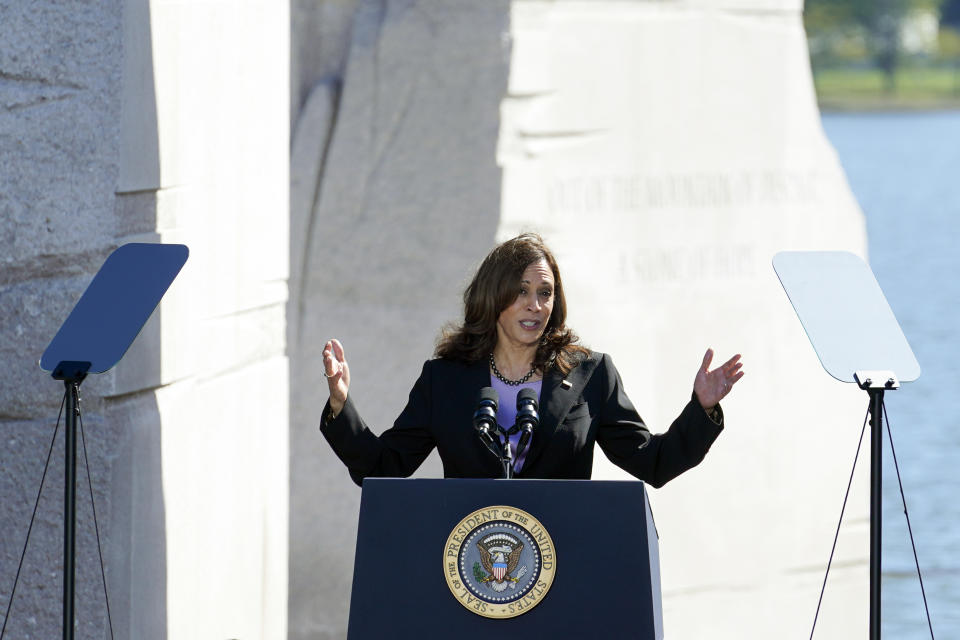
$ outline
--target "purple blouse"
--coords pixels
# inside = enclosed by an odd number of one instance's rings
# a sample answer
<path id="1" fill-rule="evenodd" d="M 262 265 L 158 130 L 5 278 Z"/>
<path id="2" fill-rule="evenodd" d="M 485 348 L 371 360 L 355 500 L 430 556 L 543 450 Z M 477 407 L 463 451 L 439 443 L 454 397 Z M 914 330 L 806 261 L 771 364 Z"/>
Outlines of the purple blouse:
<path id="1" fill-rule="evenodd" d="M 520 389 L 529 388 L 536 390 L 538 402 L 541 394 L 542 380 L 524 383 L 516 386 L 511 386 L 504 383 L 491 373 L 491 386 L 497 393 L 499 397 L 497 412 L 497 422 L 505 431 L 515 425 L 517 411 L 516 402 Z M 532 445 L 533 435 L 528 443 L 522 455 L 516 459 L 516 450 L 521 434 L 517 432 L 509 436 L 509 440 L 511 451 L 514 457 L 514 471 L 519 472 L 523 465 Z"/>

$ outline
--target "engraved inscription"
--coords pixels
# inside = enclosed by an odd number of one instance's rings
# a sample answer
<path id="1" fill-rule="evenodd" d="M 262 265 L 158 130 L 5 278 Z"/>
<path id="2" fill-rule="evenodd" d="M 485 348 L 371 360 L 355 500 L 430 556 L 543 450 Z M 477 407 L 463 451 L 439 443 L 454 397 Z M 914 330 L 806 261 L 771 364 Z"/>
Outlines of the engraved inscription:
<path id="1" fill-rule="evenodd" d="M 748 245 L 725 246 L 674 247 L 670 248 L 641 248 L 620 255 L 618 267 L 620 277 L 625 281 L 637 281 L 647 284 L 652 284 L 751 277 L 756 274 L 757 255 L 755 247 Z"/>
<path id="2" fill-rule="evenodd" d="M 757 172 L 672 174 L 664 175 L 617 175 L 559 178 L 547 184 L 547 203 L 550 214 L 578 214 L 612 212 L 638 212 L 651 210 L 677 208 L 717 208 L 752 205 L 797 204 L 808 205 L 823 202 L 824 181 L 827 176 L 818 172 L 758 171 Z"/>

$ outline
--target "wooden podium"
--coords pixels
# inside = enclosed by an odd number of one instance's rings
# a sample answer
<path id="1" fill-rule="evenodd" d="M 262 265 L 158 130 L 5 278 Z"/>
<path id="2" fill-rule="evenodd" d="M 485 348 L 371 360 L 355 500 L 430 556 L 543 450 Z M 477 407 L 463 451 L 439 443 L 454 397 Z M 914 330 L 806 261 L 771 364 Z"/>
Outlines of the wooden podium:
<path id="1" fill-rule="evenodd" d="M 643 483 L 631 481 L 512 480 L 458 479 L 433 480 L 367 479 L 363 484 L 348 634 L 354 640 L 370 638 L 564 638 L 633 638 L 658 640 L 663 637 L 657 536 Z"/>

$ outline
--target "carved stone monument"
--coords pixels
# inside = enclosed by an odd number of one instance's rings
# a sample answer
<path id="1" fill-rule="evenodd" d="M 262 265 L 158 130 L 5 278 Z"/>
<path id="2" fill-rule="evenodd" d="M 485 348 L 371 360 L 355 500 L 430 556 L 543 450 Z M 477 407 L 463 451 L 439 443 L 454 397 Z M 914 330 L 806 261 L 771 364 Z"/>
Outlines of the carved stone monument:
<path id="1" fill-rule="evenodd" d="M 350 50 L 329 136 L 313 134 L 325 150 L 312 207 L 292 211 L 293 224 L 307 231 L 293 238 L 291 253 L 303 255 L 292 357 L 291 638 L 337 637 L 345 627 L 358 492 L 315 428 L 326 395 L 319 354 L 329 336 L 343 340 L 353 375 L 351 395 L 375 431 L 392 424 L 442 324 L 460 314 L 459 293 L 491 244 L 525 230 L 538 230 L 558 253 L 570 305 L 570 322 L 590 347 L 613 354 L 632 400 L 654 430 L 664 430 L 689 397 L 694 374 L 708 345 L 722 358 L 742 352 L 748 374 L 725 404 L 728 426 L 703 464 L 651 496 L 660 536 L 667 638 L 769 638 L 810 624 L 857 435 L 851 429 L 864 414 L 861 400 L 823 373 L 769 265 L 774 253 L 787 248 L 866 250 L 863 220 L 819 123 L 798 1 L 582 2 L 362 2 L 355 17 Z M 866 486 L 859 476 L 840 546 L 820 624 L 826 634 L 854 638 L 866 625 Z M 321 89 L 304 113 L 326 118 L 331 89 Z M 594 478 L 623 476 L 598 453 Z M 438 476 L 439 466 L 427 463 L 420 474 Z M 312 148 L 296 137 L 293 150 Z"/>
<path id="2" fill-rule="evenodd" d="M 5 365 L 0 395 L 0 610 L 5 613 L 64 387 L 36 366 L 40 355 L 106 256 L 126 242 L 175 242 L 189 245 L 192 258 L 122 362 L 112 372 L 88 378 L 81 387 L 84 431 L 101 538 L 114 634 L 118 638 L 282 638 L 286 636 L 288 451 L 288 369 L 284 349 L 288 235 L 289 15 L 285 5 L 257 0 L 236 5 L 139 0 L 100 3 L 0 0 L 0 238 L 0 360 Z M 62 557 L 63 433 L 62 424 L 4 637 L 56 638 L 61 629 L 60 561 Z M 77 638 L 109 638 L 83 454 L 78 460 L 77 521 Z"/>
<path id="3" fill-rule="evenodd" d="M 0 297 L 0 438 L 0 609 L 4 610 L 57 410 L 60 387 L 36 367 L 36 359 L 106 255 L 127 241 L 183 242 L 192 258 L 120 367 L 80 387 L 116 637 L 287 637 L 296 638 L 340 638 L 346 629 L 359 492 L 316 429 L 327 391 L 319 363 L 323 342 L 336 335 L 348 350 L 356 406 L 376 430 L 392 424 L 443 323 L 458 319 L 461 293 L 478 262 L 496 242 L 528 229 L 540 231 L 558 254 L 568 292 L 571 324 L 590 347 L 613 354 L 634 404 L 654 430 L 663 430 L 689 397 L 694 373 L 708 345 L 722 358 L 742 352 L 748 374 L 724 405 L 728 426 L 702 465 L 651 495 L 660 539 L 666 637 L 771 638 L 811 622 L 864 403 L 822 372 L 769 265 L 776 250 L 810 248 L 867 251 L 863 221 L 818 121 L 798 0 L 557 1 L 519 0 L 294 0 L 289 6 L 260 0 L 234 5 L 141 0 L 92 5 L 0 0 Z M 60 551 L 58 467 L 53 463 L 7 630 L 15 636 L 56 637 L 59 627 L 56 570 Z M 827 636 L 856 637 L 866 628 L 867 489 L 858 476 L 820 624 Z M 88 499 L 82 484 L 78 496 L 78 635 L 100 638 L 106 627 Z M 598 453 L 594 478 L 622 477 Z M 441 475 L 435 457 L 418 474 Z"/>
<path id="4" fill-rule="evenodd" d="M 498 239 L 537 227 L 551 241 L 565 270 L 571 321 L 592 347 L 613 354 L 634 404 L 655 430 L 665 429 L 689 397 L 693 376 L 707 346 L 715 348 L 720 363 L 734 353 L 743 353 L 747 375 L 724 404 L 728 426 L 702 465 L 651 495 L 661 539 L 665 629 L 669 638 L 765 638 L 808 627 L 812 620 L 865 402 L 822 371 L 770 267 L 773 254 L 784 249 L 842 248 L 863 254 L 866 246 L 864 223 L 834 153 L 822 133 L 810 75 L 805 37 L 796 7 L 777 3 L 756 14 L 724 3 L 691 3 L 681 8 L 648 3 L 517 3 L 513 6 L 510 85 L 503 106 L 498 160 L 503 168 L 503 203 Z M 843 536 L 820 623 L 827 634 L 854 638 L 866 629 L 867 485 L 859 476 Z M 594 478 L 620 478 L 624 473 L 598 455 Z"/>

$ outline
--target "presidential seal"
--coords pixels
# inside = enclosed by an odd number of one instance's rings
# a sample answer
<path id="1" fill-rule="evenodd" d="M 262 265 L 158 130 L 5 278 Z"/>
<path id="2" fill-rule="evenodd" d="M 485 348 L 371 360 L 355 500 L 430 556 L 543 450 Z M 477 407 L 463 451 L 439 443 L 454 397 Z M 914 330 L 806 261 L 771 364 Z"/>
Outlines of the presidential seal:
<path id="1" fill-rule="evenodd" d="M 444 550 L 443 565 L 447 585 L 460 604 L 475 614 L 491 618 L 510 618 L 523 614 L 541 602 L 551 587 L 556 569 L 556 552 L 551 538 L 541 523 L 527 512 L 508 506 L 492 506 L 472 512 L 456 525 L 448 539 Z"/>

